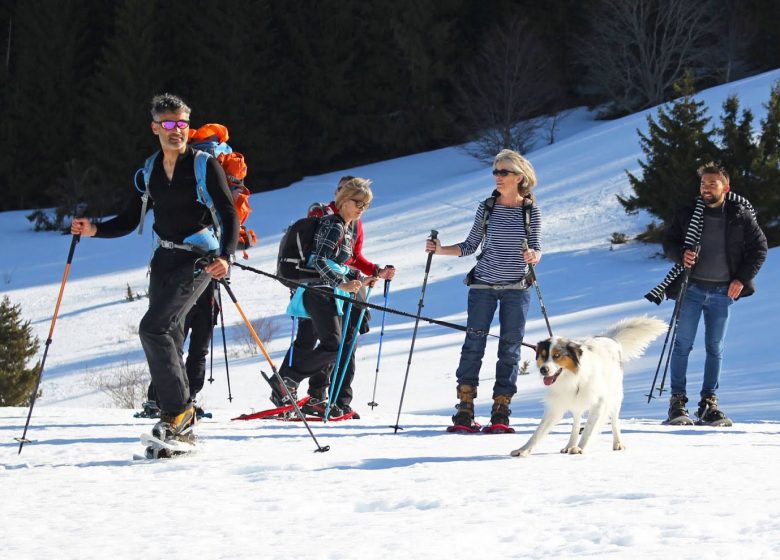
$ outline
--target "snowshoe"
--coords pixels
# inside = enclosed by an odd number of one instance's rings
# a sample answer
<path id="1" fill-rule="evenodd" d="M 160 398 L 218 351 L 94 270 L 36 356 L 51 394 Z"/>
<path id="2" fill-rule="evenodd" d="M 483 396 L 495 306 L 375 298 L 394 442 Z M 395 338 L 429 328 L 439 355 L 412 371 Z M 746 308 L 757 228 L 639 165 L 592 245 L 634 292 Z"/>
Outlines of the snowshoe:
<path id="1" fill-rule="evenodd" d="M 718 402 L 715 394 L 707 397 L 703 397 L 699 403 L 696 415 L 697 418 L 696 425 L 705 425 L 715 427 L 729 427 L 733 425 L 732 421 L 718 408 Z"/>
<path id="2" fill-rule="evenodd" d="M 667 419 L 662 423 L 665 425 L 693 425 L 694 423 L 692 419 L 688 416 L 688 412 L 685 406 L 687 404 L 688 400 L 686 396 L 681 394 L 673 394 L 670 399 L 670 404 Z"/>
<path id="3" fill-rule="evenodd" d="M 446 431 L 449 433 L 467 434 L 480 433 L 482 426 L 475 421 L 471 420 L 468 424 L 454 424 L 447 427 Z"/>
<path id="4" fill-rule="evenodd" d="M 134 413 L 134 418 L 160 418 L 160 409 L 156 402 L 152 401 L 147 401 L 142 404 L 142 410 Z"/>
<path id="5" fill-rule="evenodd" d="M 490 424 L 482 429 L 484 433 L 495 434 L 513 433 L 516 431 L 509 426 L 509 419 L 511 412 L 508 406 L 511 401 L 511 396 L 505 395 L 497 395 L 494 399 L 494 403 L 492 409 Z"/>
<path id="6" fill-rule="evenodd" d="M 288 404 L 271 409 L 241 415 L 231 419 L 235 420 L 272 419 L 283 419 L 291 414 L 295 415 L 293 404 Z M 301 408 L 307 403 L 311 396 L 307 396 L 297 402 L 298 407 Z"/>

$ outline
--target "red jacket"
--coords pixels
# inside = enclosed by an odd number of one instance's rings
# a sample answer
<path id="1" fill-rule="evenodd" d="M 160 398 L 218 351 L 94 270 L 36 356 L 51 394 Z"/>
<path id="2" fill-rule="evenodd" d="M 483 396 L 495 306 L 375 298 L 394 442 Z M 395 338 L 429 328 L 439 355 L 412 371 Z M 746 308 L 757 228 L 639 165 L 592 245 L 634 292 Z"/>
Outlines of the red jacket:
<path id="1" fill-rule="evenodd" d="M 356 234 L 353 249 L 353 255 L 345 264 L 357 269 L 367 276 L 376 276 L 379 271 L 379 266 L 367 260 L 362 254 L 363 236 L 363 228 L 361 219 L 356 221 Z M 335 204 L 335 201 L 331 201 L 325 208 L 324 213 L 320 204 L 314 204 L 309 208 L 308 217 L 322 217 L 325 215 L 337 214 L 338 210 Z"/>

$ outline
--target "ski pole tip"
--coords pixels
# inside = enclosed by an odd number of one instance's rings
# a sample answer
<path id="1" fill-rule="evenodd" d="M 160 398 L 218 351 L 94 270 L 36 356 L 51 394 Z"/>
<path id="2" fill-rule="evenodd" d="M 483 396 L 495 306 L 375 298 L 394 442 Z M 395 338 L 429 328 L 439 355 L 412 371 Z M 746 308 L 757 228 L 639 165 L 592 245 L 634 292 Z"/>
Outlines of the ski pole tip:
<path id="1" fill-rule="evenodd" d="M 321 446 L 317 448 L 314 452 L 317 453 L 322 453 L 326 452 L 330 450 L 330 446 L 328 445 L 324 446 Z"/>

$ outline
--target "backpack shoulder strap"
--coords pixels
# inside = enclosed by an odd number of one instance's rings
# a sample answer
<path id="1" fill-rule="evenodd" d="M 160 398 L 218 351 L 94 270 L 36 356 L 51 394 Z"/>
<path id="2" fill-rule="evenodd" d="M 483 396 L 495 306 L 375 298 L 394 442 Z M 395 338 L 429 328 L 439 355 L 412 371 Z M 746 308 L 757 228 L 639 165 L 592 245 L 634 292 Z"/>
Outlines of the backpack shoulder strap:
<path id="1" fill-rule="evenodd" d="M 207 168 L 208 160 L 213 157 L 209 153 L 199 150 L 195 150 L 194 166 L 196 182 L 196 195 L 198 202 L 206 206 L 211 214 L 217 239 L 221 239 L 222 224 L 212 198 L 208 191 L 207 184 Z"/>
<path id="2" fill-rule="evenodd" d="M 142 206 L 138 231 L 139 235 L 143 234 L 144 223 L 150 195 L 149 190 L 149 182 L 156 158 L 160 152 L 157 151 L 146 159 L 142 168 L 136 171 L 134 178 L 134 186 L 138 191 L 142 193 Z M 138 185 L 138 175 L 142 173 L 143 185 L 143 190 L 140 189 Z"/>
<path id="3" fill-rule="evenodd" d="M 483 201 L 482 232 L 483 236 L 482 241 L 482 250 L 476 258 L 478 261 L 483 256 L 487 239 L 487 234 L 490 217 L 499 194 L 495 190 L 494 193 Z"/>

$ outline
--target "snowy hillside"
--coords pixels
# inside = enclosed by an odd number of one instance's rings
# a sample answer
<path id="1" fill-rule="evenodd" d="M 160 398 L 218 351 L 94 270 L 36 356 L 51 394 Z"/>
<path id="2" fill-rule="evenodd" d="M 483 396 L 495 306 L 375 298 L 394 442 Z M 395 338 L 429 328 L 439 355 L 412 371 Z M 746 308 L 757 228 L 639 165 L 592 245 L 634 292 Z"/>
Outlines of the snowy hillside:
<path id="1" fill-rule="evenodd" d="M 168 462 L 132 462 L 132 455 L 143 450 L 137 436 L 152 424 L 112 405 L 94 385 L 94 377 L 145 363 L 136 329 L 147 300 L 126 301 L 127 287 L 143 294 L 153 242 L 148 233 L 113 240 L 83 239 L 76 250 L 29 435 L 33 440 L 18 457 L 14 437 L 21 435 L 27 409 L 0 409 L 0 498 L 5 513 L 0 544 L 1 558 L 199 557 L 204 558 L 447 558 L 454 557 L 567 558 L 583 555 L 640 558 L 771 558 L 780 545 L 780 490 L 766 470 L 780 459 L 780 349 L 777 343 L 779 266 L 773 249 L 757 280 L 757 294 L 734 305 L 718 397 L 736 425 L 728 429 L 663 427 L 668 393 L 648 404 L 646 398 L 664 338 L 657 340 L 643 358 L 627 364 L 623 413 L 626 452 L 612 453 L 608 434 L 598 436 L 585 456 L 561 456 L 568 418 L 526 459 L 511 459 L 507 453 L 525 442 L 541 417 L 544 388 L 536 374 L 520 377 L 512 407 L 515 436 L 455 436 L 443 433 L 456 402 L 454 373 L 464 334 L 427 323 L 420 324 L 398 435 L 393 432 L 414 321 L 388 314 L 374 411 L 370 407 L 379 338 L 379 313 L 358 347 L 354 405 L 363 419 L 313 427 L 317 439 L 332 450 L 319 454 L 304 427 L 270 421 L 230 422 L 232 416 L 270 406 L 268 388 L 258 372 L 270 370 L 260 354 L 253 353 L 238 312 L 224 298 L 232 399 L 230 403 L 219 334 L 215 335 L 214 382 L 206 385 L 200 402 L 215 415 L 197 427 L 202 444 L 198 455 Z M 626 216 L 614 195 L 629 192 L 625 169 L 636 173 L 641 155 L 635 131 L 645 129 L 647 112 L 599 123 L 581 109 L 564 120 L 558 142 L 527 154 L 540 179 L 536 191 L 543 217 L 543 257 L 537 272 L 554 333 L 576 337 L 598 333 L 623 317 L 647 313 L 669 320 L 671 301 L 657 307 L 641 297 L 670 269 L 654 247 L 634 243 L 610 247 L 611 233 L 638 234 L 650 220 L 649 215 Z M 416 313 L 425 264 L 424 241 L 432 227 L 446 245 L 464 240 L 478 204 L 493 189 L 490 169 L 453 147 L 305 179 L 282 190 L 252 196 L 250 224 L 261 239 L 246 264 L 272 273 L 281 231 L 315 200 L 329 200 L 341 173 L 372 178 L 376 200 L 364 217 L 366 257 L 398 268 L 390 292 L 390 307 Z M 42 342 L 47 335 L 70 240 L 69 236 L 32 232 L 23 212 L 0 213 L 2 292 L 20 305 Z M 249 272 L 234 269 L 232 287 L 250 317 L 272 320 L 277 330 L 269 349 L 277 363 L 289 344 L 290 320 L 284 314 L 288 292 L 280 284 Z M 423 314 L 465 325 L 466 287 L 461 283 L 474 258 L 433 257 Z M 724 98 L 735 92 L 759 121 L 772 84 L 780 75 L 775 71 L 701 93 L 716 119 Z M 488 342 L 476 415 L 488 420 L 496 339 Z M 526 341 L 545 339 L 547 331 L 533 294 Z M 704 357 L 700 336 L 690 362 L 689 394 L 697 393 Z"/>

